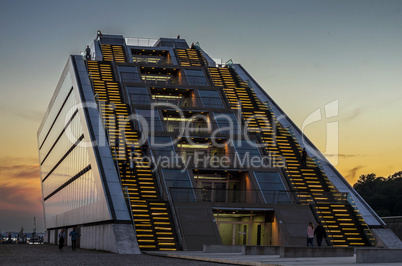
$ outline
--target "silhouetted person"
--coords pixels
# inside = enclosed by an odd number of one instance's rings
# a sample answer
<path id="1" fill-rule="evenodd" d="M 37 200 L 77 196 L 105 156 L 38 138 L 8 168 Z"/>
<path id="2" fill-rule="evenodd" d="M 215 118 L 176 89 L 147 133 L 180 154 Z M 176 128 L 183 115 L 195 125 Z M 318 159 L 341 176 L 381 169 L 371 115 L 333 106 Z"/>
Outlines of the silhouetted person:
<path id="1" fill-rule="evenodd" d="M 80 235 L 76 230 L 74 227 L 73 229 L 69 234 L 70 238 L 71 236 L 72 250 L 75 251 L 76 249 L 77 244 L 77 239 Z"/>
<path id="2" fill-rule="evenodd" d="M 115 149 L 116 157 L 119 151 L 120 141 L 120 140 L 118 136 L 116 136 L 115 139 Z"/>
<path id="3" fill-rule="evenodd" d="M 308 247 L 310 243 L 311 246 L 313 246 L 314 234 L 314 226 L 311 221 L 310 223 L 309 221 L 309 224 L 307 228 L 307 245 Z"/>
<path id="4" fill-rule="evenodd" d="M 136 174 L 135 160 L 133 159 L 129 161 L 129 168 L 132 175 L 133 176 L 137 175 Z"/>
<path id="5" fill-rule="evenodd" d="M 304 167 L 307 165 L 307 153 L 305 149 L 306 148 L 303 148 L 302 153 L 301 165 Z"/>
<path id="6" fill-rule="evenodd" d="M 86 61 L 89 61 L 91 58 L 91 48 L 90 50 L 89 46 L 88 44 L 86 49 L 85 52 Z"/>
<path id="7" fill-rule="evenodd" d="M 195 46 L 193 42 L 191 45 L 191 49 L 195 49 Z"/>
<path id="8" fill-rule="evenodd" d="M 177 35 L 177 39 L 180 39 L 180 35 Z"/>
<path id="9" fill-rule="evenodd" d="M 65 233 L 63 229 L 59 232 L 58 236 L 59 238 L 59 249 L 61 252 L 64 246 Z"/>
<path id="10" fill-rule="evenodd" d="M 127 162 L 125 159 L 122 163 L 122 174 L 121 178 L 126 178 L 127 166 Z"/>
<path id="11" fill-rule="evenodd" d="M 145 143 L 141 145 L 141 150 L 143 154 L 143 156 L 149 155 L 148 154 L 148 150 L 149 148 L 147 143 L 145 141 Z"/>
<path id="12" fill-rule="evenodd" d="M 326 232 L 324 228 L 321 223 L 322 222 L 318 222 L 318 224 L 315 230 L 314 229 L 314 234 L 316 237 L 318 247 L 319 245 L 320 247 L 323 239 L 323 238 L 327 238 Z"/>

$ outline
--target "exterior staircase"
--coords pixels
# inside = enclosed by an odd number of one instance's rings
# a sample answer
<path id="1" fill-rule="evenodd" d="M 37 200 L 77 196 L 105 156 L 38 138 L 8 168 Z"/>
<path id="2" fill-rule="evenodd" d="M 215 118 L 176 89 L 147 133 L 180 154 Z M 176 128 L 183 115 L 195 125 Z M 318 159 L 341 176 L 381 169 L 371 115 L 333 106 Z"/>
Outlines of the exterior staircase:
<path id="1" fill-rule="evenodd" d="M 128 120 L 129 114 L 128 107 L 123 101 L 119 85 L 115 80 L 110 62 L 88 61 L 87 63 L 89 75 L 91 79 L 106 132 L 108 136 L 110 146 L 113 158 L 118 166 L 122 187 L 125 192 L 126 197 L 132 212 L 138 242 L 141 250 L 176 250 L 178 247 L 174 226 L 171 220 L 170 212 L 168 204 L 159 198 L 157 184 L 149 162 L 144 162 L 139 142 L 139 132 L 134 130 L 132 123 Z M 132 146 L 134 146 L 134 152 L 130 151 Z"/>
<path id="2" fill-rule="evenodd" d="M 231 109 L 240 110 L 243 117 L 243 124 L 249 131 L 259 135 L 265 151 L 278 166 L 282 163 L 290 185 L 295 192 L 299 203 L 304 204 L 309 204 L 317 219 L 321 221 L 331 239 L 333 246 L 371 246 L 375 240 L 359 212 L 349 202 L 346 194 L 338 193 L 326 175 L 312 159 L 308 158 L 305 166 L 301 166 L 301 159 L 302 148 L 289 129 L 282 127 L 269 107 L 261 102 L 250 87 L 230 68 L 208 68 L 210 78 L 215 86 L 222 88 Z"/>

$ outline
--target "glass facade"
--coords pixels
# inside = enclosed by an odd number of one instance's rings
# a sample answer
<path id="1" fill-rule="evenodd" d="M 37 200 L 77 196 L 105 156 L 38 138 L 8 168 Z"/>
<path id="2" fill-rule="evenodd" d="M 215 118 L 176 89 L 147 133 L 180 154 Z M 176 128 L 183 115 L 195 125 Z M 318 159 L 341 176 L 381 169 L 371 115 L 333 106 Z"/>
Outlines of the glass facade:
<path id="1" fill-rule="evenodd" d="M 119 66 L 120 77 L 121 77 L 122 82 L 129 82 L 136 83 L 140 82 L 139 74 L 138 73 L 138 69 L 135 67 Z"/>
<path id="2" fill-rule="evenodd" d="M 177 169 L 163 169 L 162 171 L 166 189 L 169 191 L 174 200 L 179 201 L 194 201 L 195 199 L 194 191 L 192 189 L 192 184 L 189 176 L 187 170 Z"/>
<path id="3" fill-rule="evenodd" d="M 136 109 L 137 119 L 140 122 L 142 130 L 158 131 L 162 131 L 162 125 L 159 114 L 157 110 Z M 139 115 L 142 118 L 138 118 Z M 146 119 L 143 122 L 142 119 Z"/>
<path id="4" fill-rule="evenodd" d="M 41 132 L 39 132 L 38 137 L 38 142 L 41 149 L 44 142 L 44 141 L 48 136 L 50 129 L 54 126 L 53 124 L 58 116 L 59 116 L 59 112 L 55 110 L 54 112 L 50 112 L 48 115 L 46 120 L 44 121 L 43 126 Z M 68 95 L 71 91 L 72 87 L 71 82 L 64 82 L 60 90 L 55 99 L 53 104 L 54 106 L 58 106 L 60 109 L 68 97 Z M 66 81 L 71 79 L 69 71 L 65 77 Z"/>
<path id="5" fill-rule="evenodd" d="M 107 218 L 108 212 L 104 195 L 98 191 L 103 188 L 99 177 L 95 177 L 94 170 L 87 150 L 93 147 L 87 147 L 90 140 L 84 132 L 82 117 L 83 108 L 79 108 L 78 93 L 73 86 L 69 72 L 68 72 L 60 89 L 38 134 L 40 167 L 45 214 L 45 219 L 46 227 L 49 228 L 68 225 L 67 220 L 74 219 L 76 223 L 81 220 L 81 222 L 92 222 Z M 84 208 L 89 215 L 78 217 L 77 213 Z M 68 219 L 59 219 L 67 216 L 71 217 Z"/>
<path id="6" fill-rule="evenodd" d="M 146 87 L 127 87 L 131 103 L 137 105 L 137 104 L 142 105 L 140 104 L 145 105 L 150 104 L 149 96 Z"/>
<path id="7" fill-rule="evenodd" d="M 224 107 L 220 96 L 218 91 L 212 91 L 202 90 L 198 90 L 198 92 L 202 101 L 204 107 L 213 108 L 222 108 Z"/>
<path id="8" fill-rule="evenodd" d="M 106 61 L 89 60 L 85 62 L 78 56 L 69 63 L 38 133 L 39 156 L 46 225 L 48 229 L 79 225 L 114 223 L 116 221 L 134 222 L 137 232 L 148 232 L 136 234 L 140 249 L 156 249 L 173 250 L 181 246 L 180 239 L 189 243 L 195 239 L 193 234 L 174 236 L 175 231 L 185 232 L 179 219 L 175 222 L 171 219 L 173 215 L 182 215 L 185 210 L 175 207 L 174 201 L 193 201 L 187 206 L 202 207 L 196 202 L 212 202 L 211 207 L 216 209 L 215 216 L 222 243 L 229 245 L 269 245 L 274 240 L 267 236 L 272 233 L 274 211 L 272 205 L 261 208 L 261 204 L 308 203 L 310 199 L 325 201 L 328 197 L 326 192 L 332 193 L 329 180 L 311 162 L 303 168 L 299 161 L 300 145 L 281 122 L 277 120 L 272 108 L 266 108 L 252 86 L 251 78 L 237 73 L 236 64 L 226 67 L 214 67 L 199 46 L 191 49 L 178 49 L 183 40 L 169 39 L 169 50 L 162 46 L 162 41 L 155 47 L 126 47 L 122 42 L 118 45 L 105 43 L 112 39 L 100 36 L 95 42 L 100 42 L 102 49 L 97 57 Z M 82 102 L 97 103 L 97 108 L 85 110 L 77 106 Z M 108 142 L 95 148 L 90 144 L 106 138 Z M 242 203 L 241 208 L 251 209 L 246 211 L 234 208 L 236 203 Z M 151 105 L 151 103 L 171 103 L 182 109 L 166 104 Z M 308 190 L 305 198 L 298 189 Z M 204 237 L 200 234 L 197 240 L 200 244 Z M 194 214 L 201 226 L 203 222 Z M 274 164 L 276 159 L 282 163 Z"/>
<path id="9" fill-rule="evenodd" d="M 253 172 L 256 178 L 260 188 L 263 194 L 264 199 L 266 203 L 290 203 L 289 197 L 283 184 L 281 178 L 279 174 L 275 172 Z"/>
<path id="10" fill-rule="evenodd" d="M 241 134 L 241 129 L 239 125 L 235 114 L 231 113 L 214 113 L 215 118 L 216 122 L 219 127 L 219 132 L 222 134 Z"/>
<path id="11" fill-rule="evenodd" d="M 208 85 L 204 74 L 202 70 L 192 70 L 186 69 L 185 72 L 187 79 L 189 85 L 200 86 L 206 86 Z"/>

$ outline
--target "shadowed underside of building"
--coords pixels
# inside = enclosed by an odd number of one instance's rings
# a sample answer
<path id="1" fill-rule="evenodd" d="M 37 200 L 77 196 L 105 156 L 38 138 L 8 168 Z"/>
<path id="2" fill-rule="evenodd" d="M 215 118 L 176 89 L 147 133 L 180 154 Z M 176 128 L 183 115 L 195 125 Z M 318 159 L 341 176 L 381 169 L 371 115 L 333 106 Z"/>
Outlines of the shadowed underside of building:
<path id="1" fill-rule="evenodd" d="M 38 140 L 42 187 L 48 243 L 57 243 L 57 232 L 76 227 L 80 233 L 79 245 L 83 248 L 106 250 L 118 253 L 139 253 L 145 250 L 201 250 L 203 244 L 252 245 L 305 245 L 307 223 L 321 221 L 328 234 L 329 243 L 334 246 L 370 246 L 376 243 L 371 228 L 383 229 L 383 222 L 241 65 L 232 63 L 218 64 L 197 44 L 189 47 L 184 39 L 161 38 L 157 40 L 131 39 L 122 36 L 99 34 L 91 45 L 91 53 L 86 60 L 81 54 L 70 56 L 38 132 Z"/>

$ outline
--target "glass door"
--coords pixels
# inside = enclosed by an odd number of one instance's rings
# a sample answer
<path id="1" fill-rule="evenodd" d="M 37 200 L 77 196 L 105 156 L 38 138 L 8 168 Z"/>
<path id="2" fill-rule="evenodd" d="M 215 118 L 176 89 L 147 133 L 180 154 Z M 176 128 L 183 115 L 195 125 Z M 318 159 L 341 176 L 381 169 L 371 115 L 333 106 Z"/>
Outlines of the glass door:
<path id="1" fill-rule="evenodd" d="M 232 237 L 233 241 L 232 240 L 232 245 L 248 245 L 249 243 L 249 228 L 248 223 L 235 223 L 233 227 L 233 233 Z"/>

